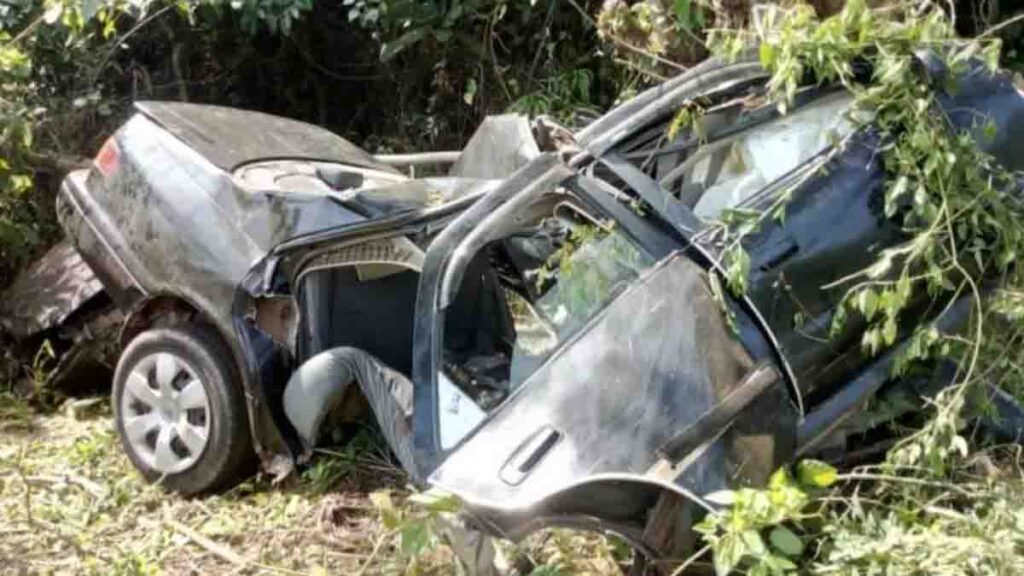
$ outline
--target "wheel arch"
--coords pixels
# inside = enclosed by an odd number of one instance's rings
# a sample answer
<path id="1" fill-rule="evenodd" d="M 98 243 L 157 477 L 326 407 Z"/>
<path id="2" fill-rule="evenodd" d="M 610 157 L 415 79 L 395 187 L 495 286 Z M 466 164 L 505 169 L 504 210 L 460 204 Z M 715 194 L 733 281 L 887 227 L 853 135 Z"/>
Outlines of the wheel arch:
<path id="1" fill-rule="evenodd" d="M 136 336 L 151 328 L 188 322 L 199 318 L 216 327 L 215 323 L 203 313 L 199 307 L 184 297 L 172 294 L 160 294 L 147 297 L 136 302 L 126 314 L 121 326 L 118 336 L 119 345 L 123 350 Z M 217 332 L 223 337 L 218 328 Z"/>
<path id="2" fill-rule="evenodd" d="M 210 326 L 218 338 L 232 352 L 232 366 L 239 379 L 237 383 L 244 390 L 248 389 L 246 370 L 237 337 L 218 321 L 215 314 L 207 311 L 206 307 L 181 294 L 161 293 L 149 296 L 136 302 L 125 315 L 118 336 L 118 341 L 122 351 L 136 337 L 143 332 L 152 328 L 172 326 L 190 322 L 199 322 Z"/>
<path id="3" fill-rule="evenodd" d="M 198 322 L 209 326 L 220 341 L 231 353 L 230 367 L 237 379 L 235 383 L 246 397 L 247 417 L 249 421 L 250 434 L 256 442 L 260 439 L 259 432 L 253 424 L 252 408 L 248 400 L 250 393 L 250 379 L 238 339 L 216 320 L 216 316 L 188 297 L 172 293 L 158 293 L 137 301 L 125 315 L 118 337 L 119 345 L 123 351 L 135 337 L 152 328 L 173 326 L 191 322 Z"/>

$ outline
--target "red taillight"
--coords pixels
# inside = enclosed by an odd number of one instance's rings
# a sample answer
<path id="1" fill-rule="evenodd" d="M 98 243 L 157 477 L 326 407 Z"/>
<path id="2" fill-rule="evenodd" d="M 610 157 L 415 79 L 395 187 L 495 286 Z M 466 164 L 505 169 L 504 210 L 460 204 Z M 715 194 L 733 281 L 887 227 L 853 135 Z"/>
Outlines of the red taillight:
<path id="1" fill-rule="evenodd" d="M 119 167 L 119 149 L 115 139 L 112 137 L 107 139 L 99 151 L 94 160 L 95 166 L 104 177 L 108 177 L 117 171 Z"/>

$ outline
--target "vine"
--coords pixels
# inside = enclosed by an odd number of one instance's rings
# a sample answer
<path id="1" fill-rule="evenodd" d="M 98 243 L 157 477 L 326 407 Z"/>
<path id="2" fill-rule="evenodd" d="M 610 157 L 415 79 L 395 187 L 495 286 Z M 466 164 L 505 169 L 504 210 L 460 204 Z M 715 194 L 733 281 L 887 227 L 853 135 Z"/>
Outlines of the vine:
<path id="1" fill-rule="evenodd" d="M 836 524 L 806 538 L 862 537 L 869 528 L 850 529 L 851 516 L 896 523 L 904 536 L 916 531 L 908 522 L 917 515 L 891 518 L 892 510 L 919 500 L 923 486 L 950 489 L 944 480 L 969 451 L 962 433 L 968 396 L 984 382 L 1007 380 L 1006 373 L 1020 368 L 998 360 L 1007 353 L 1006 342 L 991 341 L 997 329 L 1006 332 L 1009 342 L 1020 342 L 1021 297 L 1019 272 L 1011 265 L 1024 250 L 1024 203 L 1010 192 L 1018 189 L 1017 178 L 978 145 L 997 136 L 994 122 L 979 115 L 970 127 L 957 127 L 939 104 L 940 95 L 956 92 L 956 79 L 975 69 L 997 72 L 1001 42 L 985 35 L 974 39 L 960 39 L 942 5 L 904 2 L 873 11 L 864 0 L 848 0 L 842 12 L 821 21 L 809 5 L 760 6 L 749 30 L 711 30 L 708 44 L 727 59 L 736 59 L 753 45 L 768 75 L 767 98 L 785 115 L 809 78 L 819 85 L 839 85 L 854 97 L 850 118 L 880 136 L 877 152 L 885 170 L 884 215 L 902 228 L 905 241 L 880 253 L 874 264 L 822 288 L 846 290 L 832 319 L 833 335 L 840 333 L 853 314 L 866 323 L 861 345 L 868 354 L 877 354 L 905 336 L 908 343 L 892 369 L 897 377 L 919 362 L 950 358 L 960 361 L 955 382 L 932 398 L 933 414 L 921 429 L 895 443 L 875 480 L 907 483 L 872 504 L 833 495 L 833 500 L 846 503 L 846 512 L 829 517 Z M 793 545 L 789 556 L 778 546 L 764 546 L 762 534 L 773 527 L 805 521 L 803 492 L 778 476 L 767 490 L 740 491 L 747 508 L 731 503 L 722 511 L 710 514 L 699 527 L 715 557 L 715 569 L 722 575 L 741 565 L 753 573 L 786 573 L 796 568 L 791 560 L 802 552 Z M 766 210 L 728 210 L 714 228 L 723 249 L 728 287 L 736 294 L 744 293 L 751 263 L 742 242 L 770 218 L 783 219 L 789 197 L 804 181 L 789 186 Z M 974 311 L 968 336 L 943 335 L 929 325 L 901 331 L 912 305 L 927 297 L 944 316 L 963 296 L 971 299 Z M 870 571 L 892 561 L 858 539 L 867 551 L 861 556 L 845 553 Z M 922 47 L 947 70 L 944 78 L 926 78 L 918 64 Z M 825 545 L 815 557 L 845 555 Z M 865 474 L 839 476 L 841 481 L 865 480 Z M 988 298 L 987 287 L 1000 285 L 998 296 Z M 780 486 L 797 491 L 775 499 Z M 750 503 L 760 498 L 766 503 L 752 512 Z M 996 556 L 982 560 L 984 565 L 1000 565 Z M 847 142 L 838 142 L 831 153 L 839 154 Z M 821 519 L 829 514 L 824 506 L 813 516 Z"/>
<path id="2" fill-rule="evenodd" d="M 872 265 L 822 288 L 847 287 L 839 312 L 833 318 L 833 332 L 841 329 L 852 311 L 869 323 L 862 344 L 872 355 L 896 342 L 902 316 L 916 295 L 925 294 L 948 305 L 962 295 L 972 296 L 981 311 L 981 284 L 987 279 L 1012 275 L 1009 266 L 1024 249 L 1024 232 L 1018 224 L 1024 213 L 1024 205 L 1008 191 L 1016 187 L 1015 177 L 978 146 L 977 137 L 994 138 L 996 129 L 990 120 L 981 118 L 967 130 L 957 130 L 936 101 L 941 90 L 956 90 L 955 81 L 980 59 L 991 73 L 997 70 L 1000 44 L 997 39 L 960 40 L 943 11 L 935 8 L 918 17 L 906 10 L 871 11 L 863 0 L 851 0 L 839 14 L 819 22 L 810 6 L 766 7 L 753 30 L 713 31 L 712 44 L 725 56 L 735 58 L 749 44 L 758 44 L 761 63 L 770 74 L 768 97 L 784 114 L 792 104 L 803 79 L 812 77 L 820 84 L 839 84 L 854 97 L 851 118 L 871 117 L 871 128 L 881 133 L 880 155 L 887 175 L 884 193 L 884 215 L 901 225 L 906 241 L 882 252 Z M 782 218 L 791 192 L 803 182 L 796 182 L 765 211 L 729 211 L 723 219 L 729 285 L 742 293 L 750 263 L 741 242 L 769 218 Z M 949 71 L 945 86 L 931 86 L 915 64 L 921 47 L 929 49 Z M 929 356 L 934 346 L 911 346 L 915 360 Z M 976 317 L 976 335 L 981 337 L 981 314 Z M 838 143 L 832 154 L 841 151 L 845 143 Z"/>

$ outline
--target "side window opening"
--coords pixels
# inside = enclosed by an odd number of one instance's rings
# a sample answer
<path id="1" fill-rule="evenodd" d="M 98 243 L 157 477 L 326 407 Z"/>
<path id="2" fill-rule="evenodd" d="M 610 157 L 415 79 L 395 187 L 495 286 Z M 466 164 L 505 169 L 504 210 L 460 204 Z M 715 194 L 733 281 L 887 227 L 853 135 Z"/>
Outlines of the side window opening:
<path id="1" fill-rule="evenodd" d="M 442 345 L 443 363 L 442 381 L 447 380 L 464 392 L 484 411 L 492 410 L 520 386 L 563 344 L 571 339 L 616 296 L 654 261 L 614 226 L 596 217 L 576 202 L 549 202 L 550 208 L 485 245 L 468 265 L 456 295 L 446 312 Z"/>
<path id="2" fill-rule="evenodd" d="M 508 368 L 516 336 L 513 318 L 506 293 L 506 284 L 501 281 L 494 263 L 498 257 L 495 246 L 489 245 L 479 252 L 466 268 L 457 296 L 445 312 L 443 344 L 443 370 L 451 381 L 466 392 L 478 405 L 488 408 L 496 405 L 508 394 Z"/>

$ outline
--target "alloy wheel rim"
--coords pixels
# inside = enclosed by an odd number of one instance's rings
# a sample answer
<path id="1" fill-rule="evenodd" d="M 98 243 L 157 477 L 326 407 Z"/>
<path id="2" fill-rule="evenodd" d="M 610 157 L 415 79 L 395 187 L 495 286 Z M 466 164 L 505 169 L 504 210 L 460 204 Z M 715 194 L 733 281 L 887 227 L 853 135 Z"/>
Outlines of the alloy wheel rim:
<path id="1" fill-rule="evenodd" d="M 179 473 L 192 467 L 202 455 L 209 441 L 211 413 L 209 399 L 205 386 L 191 366 L 180 357 L 168 352 L 159 352 L 143 357 L 133 368 L 127 378 L 121 400 L 121 410 L 124 434 L 134 453 L 150 468 L 161 474 Z"/>

